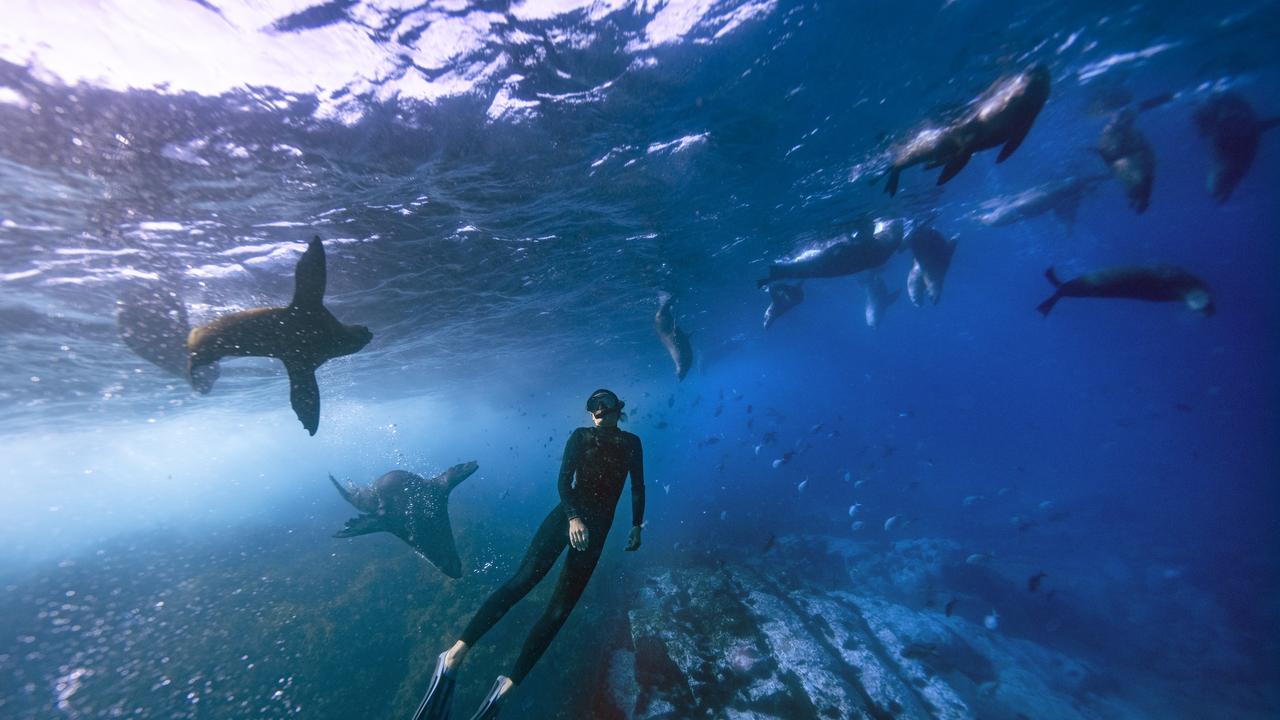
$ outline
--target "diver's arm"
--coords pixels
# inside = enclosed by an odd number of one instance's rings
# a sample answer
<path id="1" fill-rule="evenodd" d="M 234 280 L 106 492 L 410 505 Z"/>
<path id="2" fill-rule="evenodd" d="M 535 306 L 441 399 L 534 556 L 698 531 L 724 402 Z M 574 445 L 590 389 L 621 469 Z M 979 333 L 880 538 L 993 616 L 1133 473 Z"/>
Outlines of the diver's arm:
<path id="1" fill-rule="evenodd" d="M 637 435 L 632 453 L 630 472 L 632 503 L 633 526 L 630 531 L 628 542 L 625 549 L 629 551 L 637 550 L 641 543 L 641 534 L 645 505 L 645 495 L 642 445 Z"/>
<path id="2" fill-rule="evenodd" d="M 557 483 L 562 506 L 570 520 L 579 518 L 580 514 L 575 506 L 571 497 L 572 481 L 581 456 L 581 446 L 582 428 L 574 430 L 567 442 L 565 447 Z"/>

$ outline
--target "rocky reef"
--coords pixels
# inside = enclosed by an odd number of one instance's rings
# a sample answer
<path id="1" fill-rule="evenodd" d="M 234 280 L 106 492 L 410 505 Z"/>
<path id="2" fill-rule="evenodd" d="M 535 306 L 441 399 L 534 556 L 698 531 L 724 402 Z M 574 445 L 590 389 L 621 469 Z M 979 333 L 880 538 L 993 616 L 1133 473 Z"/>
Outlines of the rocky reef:
<path id="1" fill-rule="evenodd" d="M 1051 626 L 1061 642 L 1035 636 L 1043 618 L 1016 606 L 1030 597 L 1043 604 L 1044 598 L 1030 593 L 1016 568 L 1006 577 L 1014 626 L 1006 631 L 1001 615 L 970 592 L 953 590 L 955 573 L 983 573 L 992 587 L 1000 585 L 1000 572 L 967 564 L 959 548 L 945 541 L 918 539 L 884 545 L 813 536 L 785 538 L 766 557 L 735 561 L 718 559 L 653 570 L 635 593 L 628 615 L 631 643 L 613 649 L 604 681 L 607 689 L 592 716 L 652 720 L 710 718 L 776 720 L 842 719 L 1043 720 L 1190 717 L 1179 697 L 1194 690 L 1163 685 L 1149 677 L 1119 679 L 1119 667 L 1080 648 L 1062 628 L 1065 623 L 1089 624 L 1071 617 Z M 1262 717 L 1246 707 L 1216 706 L 1226 717 Z"/>

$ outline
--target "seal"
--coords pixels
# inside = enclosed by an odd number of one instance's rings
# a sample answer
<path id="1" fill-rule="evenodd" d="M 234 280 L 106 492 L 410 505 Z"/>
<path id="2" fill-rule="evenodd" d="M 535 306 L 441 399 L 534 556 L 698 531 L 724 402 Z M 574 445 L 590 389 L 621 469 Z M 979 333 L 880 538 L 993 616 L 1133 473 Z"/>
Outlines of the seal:
<path id="1" fill-rule="evenodd" d="M 117 326 L 122 341 L 137 355 L 170 374 L 187 379 L 200 393 L 207 393 L 219 375 L 219 365 L 215 362 L 203 366 L 188 378 L 188 352 L 186 343 L 190 328 L 187 310 L 182 298 L 180 282 L 162 279 L 158 286 L 138 285 L 126 287 L 117 300 Z"/>
<path id="2" fill-rule="evenodd" d="M 940 232 L 930 227 L 922 226 L 914 229 L 907 239 L 914 256 L 913 266 L 908 275 L 907 284 L 908 295 L 912 303 L 917 306 L 921 305 L 926 295 L 935 306 L 940 300 L 943 284 L 957 245 L 957 240 L 947 240 Z"/>
<path id="3" fill-rule="evenodd" d="M 946 183 L 962 170 L 974 153 L 1002 146 L 995 162 L 1002 163 L 1015 152 L 1024 140 L 1050 94 L 1051 80 L 1049 71 L 1043 64 L 1035 63 L 1024 70 L 998 79 L 968 104 L 961 114 L 953 122 L 928 126 L 906 142 L 892 149 L 886 192 L 892 196 L 897 192 L 901 170 L 917 164 L 924 164 L 927 169 L 944 168 L 937 181 L 938 186 Z"/>
<path id="4" fill-rule="evenodd" d="M 1261 120 L 1250 104 L 1239 93 L 1224 91 L 1214 95 L 1193 113 L 1193 119 L 1200 135 L 1210 141 L 1213 161 L 1207 180 L 1208 191 L 1219 204 L 1226 202 L 1252 166 L 1264 132 L 1280 125 L 1280 117 Z"/>
<path id="5" fill-rule="evenodd" d="M 887 262 L 901 246 L 903 235 L 903 223 L 900 219 L 872 221 L 868 218 L 856 232 L 831 239 L 805 244 L 790 256 L 771 263 L 767 277 L 757 280 L 757 287 L 763 287 L 781 279 L 826 278 L 844 276 L 879 267 Z"/>
<path id="6" fill-rule="evenodd" d="M 394 470 L 384 474 L 367 487 L 358 487 L 349 480 L 344 484 L 329 476 L 341 496 L 360 511 L 360 515 L 347 521 L 343 529 L 335 534 L 334 538 L 347 538 L 378 532 L 388 532 L 397 536 L 449 577 L 456 579 L 462 576 L 462 567 L 455 543 L 448 511 L 449 495 L 460 483 L 476 472 L 478 464 L 472 461 L 453 466 L 430 480 L 406 471 Z"/>
<path id="7" fill-rule="evenodd" d="M 1069 228 L 1073 227 L 1081 202 L 1098 184 L 1110 176 L 1096 175 L 1092 176 L 1075 176 L 1062 180 L 1049 182 L 1013 195 L 994 198 L 983 203 L 970 217 L 979 223 L 991 227 L 1005 226 L 1028 220 L 1051 212 Z"/>
<path id="8" fill-rule="evenodd" d="M 1183 302 L 1191 309 L 1206 316 L 1212 315 L 1216 310 L 1210 289 L 1204 281 L 1180 267 L 1164 264 L 1145 266 L 1119 266 L 1090 272 L 1066 282 L 1059 280 L 1052 266 L 1045 271 L 1045 276 L 1055 288 L 1055 293 L 1036 308 L 1042 315 L 1047 316 L 1057 302 L 1064 297 L 1123 298 L 1157 302 Z"/>
<path id="9" fill-rule="evenodd" d="M 1116 179 L 1125 189 L 1130 208 L 1139 214 L 1144 213 L 1149 205 L 1155 174 L 1155 155 L 1151 144 L 1136 126 L 1137 110 L 1130 108 L 1116 114 L 1104 128 L 1096 146 L 1097 151 Z"/>
<path id="10" fill-rule="evenodd" d="M 768 286 L 768 291 L 770 298 L 770 303 L 763 316 L 763 328 L 767 329 L 782 315 L 799 304 L 805 299 L 802 285 L 798 283 L 794 284 L 776 283 Z"/>
<path id="11" fill-rule="evenodd" d="M 681 330 L 676 324 L 672 307 L 672 295 L 664 292 L 659 294 L 659 307 L 655 317 L 655 329 L 659 338 L 674 362 L 678 380 L 683 380 L 692 365 L 693 354 L 688 335 Z"/>
<path id="12" fill-rule="evenodd" d="M 373 337 L 371 331 L 363 325 L 344 325 L 322 304 L 327 280 L 324 248 L 318 235 L 312 239 L 295 267 L 295 294 L 289 306 L 257 308 L 224 315 L 205 325 L 192 329 L 187 339 L 188 359 L 188 376 L 194 378 L 203 367 L 226 357 L 262 356 L 281 359 L 289 375 L 292 406 L 298 418 L 311 435 L 317 433 L 321 400 L 314 370 L 330 359 L 355 353 L 365 347 Z"/>

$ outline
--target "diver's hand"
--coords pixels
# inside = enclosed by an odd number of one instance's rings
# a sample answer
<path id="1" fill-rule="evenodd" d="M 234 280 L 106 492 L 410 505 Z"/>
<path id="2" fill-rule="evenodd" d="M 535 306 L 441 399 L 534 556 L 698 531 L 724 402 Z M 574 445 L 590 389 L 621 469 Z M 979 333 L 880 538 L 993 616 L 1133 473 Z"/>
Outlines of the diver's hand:
<path id="1" fill-rule="evenodd" d="M 589 540 L 589 535 L 588 530 L 584 522 L 579 518 L 571 518 L 569 524 L 569 540 L 572 547 L 577 550 L 584 551 L 588 548 Z"/>
<path id="2" fill-rule="evenodd" d="M 630 531 L 630 534 L 625 549 L 627 551 L 634 551 L 639 549 L 641 545 L 641 526 L 633 526 Z"/>

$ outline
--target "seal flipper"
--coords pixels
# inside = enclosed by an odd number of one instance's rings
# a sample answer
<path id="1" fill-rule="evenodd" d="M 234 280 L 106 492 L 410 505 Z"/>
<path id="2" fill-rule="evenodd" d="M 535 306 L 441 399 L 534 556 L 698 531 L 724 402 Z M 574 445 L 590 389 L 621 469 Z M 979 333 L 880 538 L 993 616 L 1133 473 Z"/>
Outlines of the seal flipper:
<path id="1" fill-rule="evenodd" d="M 447 509 L 427 522 L 414 522 L 409 533 L 392 531 L 450 578 L 458 579 L 462 576 L 461 560 L 457 550 Z"/>
<path id="2" fill-rule="evenodd" d="M 997 164 L 1004 162 L 1018 149 L 1025 139 L 1031 127 L 1031 123 L 1028 123 L 1022 128 L 1005 143 L 998 155 L 996 159 Z"/>
<path id="3" fill-rule="evenodd" d="M 366 534 L 391 530 L 387 525 L 384 517 L 370 514 L 362 514 L 346 521 L 344 528 L 332 537 L 339 538 L 348 538 Z"/>
<path id="4" fill-rule="evenodd" d="M 942 172 L 937 181 L 937 185 L 942 185 L 949 181 L 962 170 L 971 158 L 971 152 L 954 156 L 944 167 Z"/>
<path id="5" fill-rule="evenodd" d="M 1055 293 L 1037 306 L 1037 310 L 1044 316 L 1047 316 L 1057 302 L 1062 296 L 1061 288 L 1063 284 L 1057 277 L 1054 269 L 1051 265 L 1045 272 L 1045 275 L 1048 280 L 1056 289 Z"/>
<path id="6" fill-rule="evenodd" d="M 295 292 L 291 303 L 291 307 L 317 307 L 322 305 L 327 281 L 326 261 L 324 249 L 319 236 L 315 236 L 310 242 L 308 248 L 297 263 L 295 271 Z"/>
<path id="7" fill-rule="evenodd" d="M 315 376 L 315 366 L 294 361 L 285 361 L 285 366 L 289 376 L 291 405 L 300 421 L 313 437 L 317 431 L 320 411 L 320 398 L 318 386 Z"/>
<path id="8" fill-rule="evenodd" d="M 885 192 L 892 197 L 896 194 L 898 187 L 901 168 L 895 167 L 889 171 Z"/>

